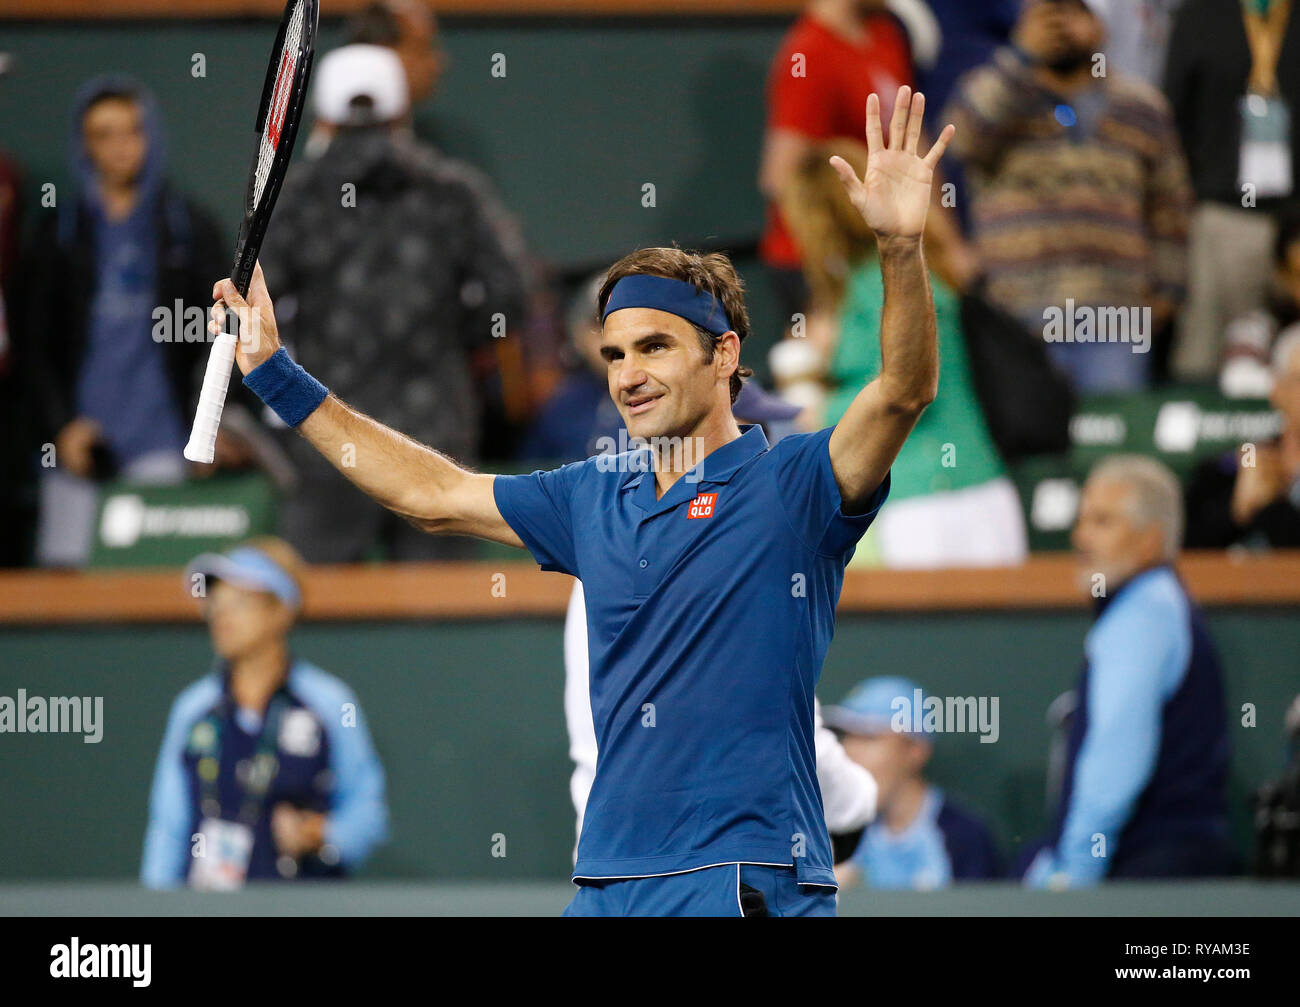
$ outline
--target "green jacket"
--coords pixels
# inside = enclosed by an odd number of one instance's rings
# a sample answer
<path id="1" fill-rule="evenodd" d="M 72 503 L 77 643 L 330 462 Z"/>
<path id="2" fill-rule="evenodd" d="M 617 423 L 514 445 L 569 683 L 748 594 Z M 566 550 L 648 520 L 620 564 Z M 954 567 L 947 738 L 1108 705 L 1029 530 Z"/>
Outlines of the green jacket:
<path id="1" fill-rule="evenodd" d="M 972 487 L 1004 475 L 1006 471 L 990 435 L 971 378 L 961 325 L 959 297 L 931 274 L 937 320 L 940 373 L 938 397 L 924 412 L 892 467 L 890 501 Z M 868 259 L 852 271 L 842 312 L 840 337 L 831 362 L 832 392 L 828 403 L 827 424 L 837 423 L 860 390 L 881 371 L 880 325 L 884 299 L 883 283 L 877 259 Z"/>

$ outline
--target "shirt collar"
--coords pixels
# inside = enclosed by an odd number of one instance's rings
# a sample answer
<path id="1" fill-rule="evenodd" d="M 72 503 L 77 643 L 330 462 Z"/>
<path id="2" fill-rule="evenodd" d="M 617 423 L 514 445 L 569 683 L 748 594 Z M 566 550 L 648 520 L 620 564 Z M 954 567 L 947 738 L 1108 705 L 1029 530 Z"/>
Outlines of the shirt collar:
<path id="1" fill-rule="evenodd" d="M 770 446 L 760 425 L 746 424 L 740 427 L 742 434 L 712 452 L 679 478 L 661 498 L 655 499 L 656 482 L 652 468 L 634 474 L 623 483 L 623 490 L 639 490 L 633 498 L 637 506 L 648 513 L 660 513 L 695 495 L 695 487 L 705 483 L 722 484 L 728 482 L 740 468 Z"/>
<path id="2" fill-rule="evenodd" d="M 740 437 L 730 441 L 714 451 L 685 473 L 680 481 L 692 478 L 696 482 L 724 483 L 729 481 L 736 471 L 748 461 L 770 446 L 760 424 L 745 424 L 740 426 L 742 433 Z M 653 479 L 653 470 L 649 467 L 645 471 L 634 473 L 624 484 L 623 489 L 637 488 L 645 478 Z M 641 453 L 649 452 L 650 448 L 644 448 Z"/>
<path id="3" fill-rule="evenodd" d="M 1166 571 L 1173 572 L 1172 563 L 1162 562 L 1153 566 L 1142 569 L 1117 586 L 1111 585 L 1109 590 L 1100 597 L 1093 599 L 1094 618 L 1099 618 L 1106 609 L 1124 592 L 1132 585 L 1159 571 Z"/>

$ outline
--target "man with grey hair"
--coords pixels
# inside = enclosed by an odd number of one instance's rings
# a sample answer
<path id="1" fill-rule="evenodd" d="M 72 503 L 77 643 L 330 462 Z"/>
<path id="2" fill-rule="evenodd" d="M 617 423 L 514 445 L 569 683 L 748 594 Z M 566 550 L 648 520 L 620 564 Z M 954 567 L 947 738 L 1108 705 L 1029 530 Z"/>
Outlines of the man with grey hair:
<path id="1" fill-rule="evenodd" d="M 1300 324 L 1283 333 L 1273 348 L 1271 401 L 1280 418 L 1280 433 L 1271 441 L 1244 444 L 1237 450 L 1211 459 L 1199 466 L 1189 484 L 1187 495 L 1188 546 L 1221 549 L 1235 544 L 1252 548 L 1300 548 Z"/>
<path id="2" fill-rule="evenodd" d="M 1182 534 L 1183 517 L 1178 479 L 1163 463 L 1137 455 L 1116 455 L 1100 461 L 1087 478 L 1073 535 L 1081 579 L 1094 599 L 1096 619 L 1085 640 L 1085 659 L 1067 739 L 1064 778 L 1050 833 L 1025 872 L 1025 882 L 1038 887 L 1084 886 L 1109 878 L 1213 876 L 1232 873 L 1237 859 L 1228 839 L 1226 792 L 1229 758 L 1226 707 L 1219 660 L 1202 615 L 1173 570 Z"/>

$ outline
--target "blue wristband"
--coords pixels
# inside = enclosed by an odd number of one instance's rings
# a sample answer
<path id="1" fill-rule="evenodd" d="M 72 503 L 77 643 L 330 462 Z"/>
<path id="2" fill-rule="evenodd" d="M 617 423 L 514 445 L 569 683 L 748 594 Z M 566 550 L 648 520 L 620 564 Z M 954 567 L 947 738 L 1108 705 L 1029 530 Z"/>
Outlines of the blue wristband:
<path id="1" fill-rule="evenodd" d="M 282 346 L 269 358 L 245 376 L 243 382 L 290 427 L 297 427 L 314 411 L 329 394 L 328 389 L 292 360 Z"/>

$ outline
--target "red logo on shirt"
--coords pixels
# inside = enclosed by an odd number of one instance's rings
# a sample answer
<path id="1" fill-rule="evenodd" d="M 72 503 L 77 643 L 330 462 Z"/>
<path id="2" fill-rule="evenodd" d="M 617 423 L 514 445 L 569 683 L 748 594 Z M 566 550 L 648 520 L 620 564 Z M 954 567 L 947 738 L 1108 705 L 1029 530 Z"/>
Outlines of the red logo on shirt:
<path id="1" fill-rule="evenodd" d="M 713 517 L 718 493 L 703 493 L 698 495 L 691 501 L 688 511 L 688 519 L 703 519 Z"/>

